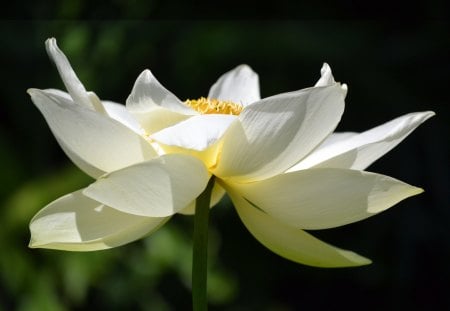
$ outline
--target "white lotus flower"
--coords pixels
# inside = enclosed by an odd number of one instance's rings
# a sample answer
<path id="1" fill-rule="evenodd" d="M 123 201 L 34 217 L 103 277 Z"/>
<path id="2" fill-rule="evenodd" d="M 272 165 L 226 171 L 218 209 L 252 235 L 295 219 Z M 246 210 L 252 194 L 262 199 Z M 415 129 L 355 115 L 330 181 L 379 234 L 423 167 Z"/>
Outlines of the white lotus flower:
<path id="1" fill-rule="evenodd" d="M 58 48 L 54 38 L 46 42 L 48 53 L 55 63 L 68 91 L 29 89 L 32 100 L 42 113 L 60 145 L 75 164 L 97 180 L 88 187 L 62 197 L 46 206 L 31 221 L 31 246 L 78 251 L 96 250 L 118 246 L 140 238 L 157 229 L 176 213 L 193 214 L 195 199 L 205 188 L 211 176 L 215 176 L 212 205 L 218 202 L 226 191 L 231 198 L 242 221 L 255 238 L 277 254 L 299 263 L 324 267 L 353 266 L 367 264 L 369 260 L 349 251 L 334 247 L 317 239 L 301 229 L 323 229 L 337 227 L 364 219 L 385 210 L 408 197 L 423 191 L 391 177 L 365 171 L 366 167 L 394 147 L 423 122 L 435 113 L 431 112 L 410 113 L 363 133 L 333 133 L 343 113 L 346 86 L 335 82 L 329 66 L 324 64 L 319 82 L 313 87 L 260 99 L 258 76 L 244 64 L 224 74 L 212 87 L 207 97 L 183 102 L 163 87 L 147 69 L 139 76 L 125 106 L 101 100 L 93 93 L 87 92 L 76 76 L 64 54 Z"/>

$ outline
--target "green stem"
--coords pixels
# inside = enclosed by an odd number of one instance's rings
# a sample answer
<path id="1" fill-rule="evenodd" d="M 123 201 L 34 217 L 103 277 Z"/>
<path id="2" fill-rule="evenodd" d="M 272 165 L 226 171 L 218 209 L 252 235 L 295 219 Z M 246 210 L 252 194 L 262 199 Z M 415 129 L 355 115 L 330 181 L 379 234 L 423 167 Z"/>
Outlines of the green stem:
<path id="1" fill-rule="evenodd" d="M 192 275 L 192 286 L 193 308 L 194 311 L 207 311 L 207 257 L 208 235 L 209 215 L 211 195 L 214 183 L 214 176 L 212 176 L 205 189 L 196 200 L 195 214 L 194 219 L 194 233 L 193 252 Z"/>

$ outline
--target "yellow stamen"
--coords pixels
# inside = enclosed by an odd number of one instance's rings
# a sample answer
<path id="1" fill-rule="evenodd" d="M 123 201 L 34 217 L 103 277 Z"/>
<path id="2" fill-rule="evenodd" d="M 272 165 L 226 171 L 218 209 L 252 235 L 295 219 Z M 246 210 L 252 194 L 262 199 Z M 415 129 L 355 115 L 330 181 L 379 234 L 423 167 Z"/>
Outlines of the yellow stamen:
<path id="1" fill-rule="evenodd" d="M 206 97 L 202 97 L 194 100 L 187 99 L 185 102 L 186 105 L 199 112 L 202 114 L 220 114 L 239 115 L 243 109 L 243 105 L 228 101 L 224 101 L 216 99 L 204 98 Z"/>

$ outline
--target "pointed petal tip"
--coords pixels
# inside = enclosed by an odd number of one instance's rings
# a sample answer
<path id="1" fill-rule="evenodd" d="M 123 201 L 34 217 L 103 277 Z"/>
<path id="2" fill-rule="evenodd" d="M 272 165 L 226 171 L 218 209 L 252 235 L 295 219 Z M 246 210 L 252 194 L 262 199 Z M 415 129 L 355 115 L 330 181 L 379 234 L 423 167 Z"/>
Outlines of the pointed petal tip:
<path id="1" fill-rule="evenodd" d="M 56 42 L 56 38 L 54 37 L 49 37 L 51 38 L 47 38 L 45 42 L 46 44 L 50 44 L 54 42 L 55 44 Z"/>
<path id="2" fill-rule="evenodd" d="M 420 194 L 424 192 L 426 191 L 422 188 L 418 187 L 413 187 L 411 196 Z"/>
<path id="3" fill-rule="evenodd" d="M 56 39 L 53 36 L 52 38 L 48 38 L 45 42 L 45 46 L 48 54 L 53 58 L 53 54 L 56 52 L 60 52 L 59 47 L 58 47 Z"/>
<path id="4" fill-rule="evenodd" d="M 389 204 L 369 206 L 366 212 L 376 214 L 382 212 L 392 207 L 397 204 L 401 201 L 413 196 L 418 195 L 424 192 L 424 189 L 410 185 L 406 183 L 401 183 L 392 187 L 388 192 L 388 196 L 393 198 L 392 202 Z"/>
<path id="5" fill-rule="evenodd" d="M 56 39 L 53 37 L 46 39 L 45 44 L 47 48 L 53 46 L 57 45 L 56 44 Z"/>
<path id="6" fill-rule="evenodd" d="M 320 268 L 336 269 L 337 268 L 351 268 L 365 266 L 373 263 L 371 259 L 362 256 L 352 251 L 336 248 L 336 251 L 340 254 L 341 258 L 337 261 L 325 260 L 321 260 L 301 261 L 297 261 L 290 259 L 291 260 L 298 263 L 313 267 Z"/>
<path id="7" fill-rule="evenodd" d="M 25 91 L 31 96 L 31 97 L 35 95 L 34 94 L 39 90 L 34 88 L 30 88 Z"/>
<path id="8" fill-rule="evenodd" d="M 139 80 L 142 79 L 146 81 L 150 81 L 153 77 L 153 75 L 149 69 L 145 69 L 138 77 L 137 79 Z"/>
<path id="9" fill-rule="evenodd" d="M 252 71 L 253 72 L 252 68 L 247 64 L 242 64 L 238 66 L 237 65 L 237 69 L 242 70 Z"/>
<path id="10" fill-rule="evenodd" d="M 404 117 L 409 118 L 410 118 L 411 122 L 414 123 L 419 124 L 424 122 L 430 118 L 436 115 L 437 114 L 433 111 L 421 111 L 419 112 L 415 112 L 409 113 L 403 116 L 399 117 L 400 118 Z"/>
<path id="11" fill-rule="evenodd" d="M 341 250 L 341 254 L 349 260 L 349 263 L 346 264 L 341 266 L 335 266 L 336 268 L 353 267 L 363 266 L 368 265 L 372 263 L 372 260 L 371 260 L 356 253 L 351 251 Z"/>
<path id="12" fill-rule="evenodd" d="M 424 189 L 419 187 L 414 186 L 407 184 L 405 184 L 404 191 L 404 198 L 407 198 L 413 196 L 418 195 L 424 192 Z"/>
<path id="13" fill-rule="evenodd" d="M 424 121 L 436 115 L 437 114 L 433 111 L 424 111 L 423 113 L 422 111 L 423 117 L 423 121 Z"/>
<path id="14" fill-rule="evenodd" d="M 331 68 L 327 62 L 323 62 L 323 64 L 321 68 L 321 74 L 324 74 L 327 70 L 331 70 Z"/>
<path id="15" fill-rule="evenodd" d="M 252 77 L 254 77 L 258 79 L 258 74 L 247 64 L 240 64 L 233 70 L 231 71 L 235 71 L 237 75 L 248 75 Z"/>

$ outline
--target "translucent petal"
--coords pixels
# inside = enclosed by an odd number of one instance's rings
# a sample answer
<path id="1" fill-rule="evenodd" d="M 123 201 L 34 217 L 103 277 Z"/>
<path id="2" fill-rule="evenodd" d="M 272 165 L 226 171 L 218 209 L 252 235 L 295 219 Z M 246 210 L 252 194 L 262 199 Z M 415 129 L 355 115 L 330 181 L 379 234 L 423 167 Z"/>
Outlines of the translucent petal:
<path id="1" fill-rule="evenodd" d="M 241 65 L 221 76 L 218 80 L 211 88 L 208 95 L 209 98 L 213 98 L 221 100 L 230 101 L 241 104 L 245 106 L 257 101 L 260 100 L 259 79 L 257 74 L 247 65 Z"/>
<path id="2" fill-rule="evenodd" d="M 134 241 L 154 231 L 166 222 L 169 218 L 155 218 L 132 215 L 111 208 L 84 196 L 81 190 L 62 197 L 49 204 L 35 215 L 30 224 L 31 238 L 30 247 L 37 248 L 45 248 L 75 251 L 92 251 L 115 247 Z"/>
<path id="3" fill-rule="evenodd" d="M 166 128 L 152 135 L 151 138 L 161 143 L 169 146 L 173 146 L 200 151 L 204 150 L 218 141 L 223 135 L 233 121 L 237 121 L 237 117 L 232 115 L 210 114 L 194 116 L 173 126 Z"/>
<path id="4" fill-rule="evenodd" d="M 406 198 L 421 193 L 422 189 L 412 186 L 390 177 L 373 173 L 346 169 L 324 168 L 322 169 L 312 169 L 283 174 L 266 180 L 247 184 L 237 184 L 233 185 L 247 200 L 265 212 L 287 224 L 304 229 L 323 229 L 335 227 L 358 221 L 367 218 L 385 210 Z"/>
<path id="5" fill-rule="evenodd" d="M 227 190 L 234 204 L 241 219 L 247 228 L 258 241 L 275 253 L 289 260 L 307 265 L 321 267 L 345 267 L 365 265 L 371 263 L 370 260 L 350 251 L 344 250 L 323 242 L 302 230 L 287 225 L 254 207 L 236 193 L 237 192 Z"/>
<path id="6" fill-rule="evenodd" d="M 278 174 L 285 171 L 296 163 L 324 140 L 334 129 L 340 120 L 344 107 L 344 93 L 339 84 L 327 87 L 316 87 L 302 90 L 295 92 L 282 94 L 259 101 L 246 107 L 239 116 L 240 122 L 233 123 L 223 137 L 224 142 L 220 160 L 214 174 L 222 178 L 232 178 L 236 180 L 247 181 L 261 180 Z"/>
<path id="7" fill-rule="evenodd" d="M 135 83 L 131 93 L 127 99 L 126 104 L 127 109 L 131 112 L 148 112 L 155 108 L 165 108 L 169 110 L 183 114 L 194 115 L 197 113 L 185 105 L 173 94 L 161 85 L 153 75 L 150 70 L 145 70 L 140 74 Z"/>
<path id="8" fill-rule="evenodd" d="M 434 115 L 433 112 L 427 111 L 407 114 L 374 128 L 359 134 L 334 134 L 312 153 L 289 170 L 289 172 L 312 167 L 327 167 L 348 168 L 362 170 L 366 168 L 397 145 L 422 123 Z"/>
<path id="9" fill-rule="evenodd" d="M 126 108 L 140 124 L 145 131 L 147 135 L 150 135 L 184 120 L 193 115 L 197 115 L 197 112 L 193 110 L 181 102 L 177 97 L 162 86 L 156 79 L 149 70 L 145 70 L 137 79 L 131 93 L 126 102 Z"/>
<path id="10" fill-rule="evenodd" d="M 101 101 L 108 115 L 113 119 L 121 123 L 140 135 L 144 135 L 145 132 L 138 122 L 129 112 L 124 105 L 109 101 Z"/>
<path id="11" fill-rule="evenodd" d="M 148 160 L 158 155 L 148 142 L 141 136 L 119 122 L 103 114 L 98 113 L 83 106 L 74 104 L 71 100 L 46 91 L 32 89 L 28 90 L 34 103 L 44 116 L 51 130 L 71 159 L 80 159 L 77 164 L 83 162 L 101 172 L 109 172 L 137 163 Z M 84 170 L 84 165 L 79 167 Z"/>
<path id="12" fill-rule="evenodd" d="M 190 204 L 205 188 L 210 176 L 202 162 L 194 157 L 180 154 L 171 154 L 125 168 L 103 176 L 84 190 L 85 195 L 104 204 L 123 212 L 141 216 L 158 217 L 170 216 L 178 212 Z"/>

